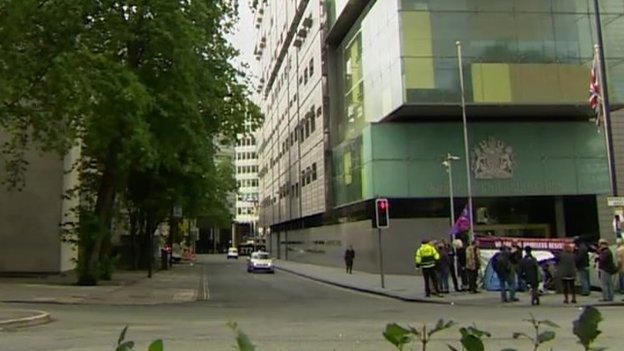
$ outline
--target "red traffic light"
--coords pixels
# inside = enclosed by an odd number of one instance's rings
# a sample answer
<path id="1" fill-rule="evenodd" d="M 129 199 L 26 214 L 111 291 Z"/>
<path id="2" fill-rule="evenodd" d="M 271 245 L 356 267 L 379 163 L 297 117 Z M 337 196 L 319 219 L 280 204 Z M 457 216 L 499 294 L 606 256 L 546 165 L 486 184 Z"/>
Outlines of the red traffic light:
<path id="1" fill-rule="evenodd" d="M 384 200 L 380 201 L 379 202 L 378 204 L 380 209 L 385 210 L 388 206 L 388 205 L 387 201 L 382 201 Z"/>

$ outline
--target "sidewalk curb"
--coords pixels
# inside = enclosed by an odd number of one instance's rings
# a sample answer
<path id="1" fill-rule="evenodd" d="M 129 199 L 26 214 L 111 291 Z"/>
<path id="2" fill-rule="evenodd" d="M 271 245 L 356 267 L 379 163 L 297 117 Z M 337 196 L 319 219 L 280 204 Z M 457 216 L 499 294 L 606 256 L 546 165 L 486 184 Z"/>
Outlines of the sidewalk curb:
<path id="1" fill-rule="evenodd" d="M 7 328 L 21 328 L 34 326 L 47 323 L 52 321 L 50 314 L 44 311 L 36 310 L 20 310 L 20 312 L 31 312 L 34 314 L 31 316 L 4 320 L 0 320 L 0 330 Z"/>
<path id="2" fill-rule="evenodd" d="M 407 302 L 422 303 L 441 305 L 454 305 L 455 303 L 451 301 L 442 301 L 431 299 L 406 297 L 391 293 L 390 291 L 376 290 L 354 286 L 320 278 L 276 265 L 274 267 L 279 270 L 308 279 L 318 282 L 360 292 L 391 298 Z"/>

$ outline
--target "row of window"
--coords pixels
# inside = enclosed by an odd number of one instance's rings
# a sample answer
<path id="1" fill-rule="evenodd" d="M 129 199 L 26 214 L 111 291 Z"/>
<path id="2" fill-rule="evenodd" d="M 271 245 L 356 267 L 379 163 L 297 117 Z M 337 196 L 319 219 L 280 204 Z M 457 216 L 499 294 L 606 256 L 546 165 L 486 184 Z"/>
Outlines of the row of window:
<path id="1" fill-rule="evenodd" d="M 245 146 L 254 146 L 255 144 L 255 138 L 252 136 L 246 136 L 237 140 L 236 146 L 240 147 Z"/>
<path id="2" fill-rule="evenodd" d="M 240 152 L 236 154 L 236 159 L 239 160 L 252 160 L 257 158 L 257 156 L 256 152 Z"/>
<path id="3" fill-rule="evenodd" d="M 249 193 L 247 194 L 238 194 L 237 196 L 237 200 L 241 202 L 257 202 L 259 197 L 259 194 L 257 193 Z"/>
<path id="4" fill-rule="evenodd" d="M 258 185 L 258 179 L 246 179 L 244 180 L 238 180 L 237 182 L 237 186 L 238 188 L 245 187 L 257 187 Z"/>
<path id="5" fill-rule="evenodd" d="M 281 186 L 278 192 L 279 200 L 287 197 L 299 197 L 300 193 L 300 183 L 291 184 L 288 182 Z M 301 187 L 305 187 L 318 179 L 317 170 L 317 164 L 313 162 L 312 166 L 306 167 L 306 169 L 301 172 Z M 266 198 L 262 203 L 262 206 L 267 206 Z"/>
<path id="6" fill-rule="evenodd" d="M 237 166 L 237 174 L 254 173 L 258 172 L 258 166 L 256 165 L 252 165 L 254 166 Z"/>
<path id="7" fill-rule="evenodd" d="M 257 211 L 254 208 L 250 207 L 246 207 L 242 208 L 240 206 L 237 210 L 238 215 L 255 215 Z"/>
<path id="8" fill-rule="evenodd" d="M 305 186 L 317 180 L 317 165 L 318 164 L 314 163 L 310 167 L 306 167 L 306 169 L 301 171 L 301 177 L 303 186 Z"/>

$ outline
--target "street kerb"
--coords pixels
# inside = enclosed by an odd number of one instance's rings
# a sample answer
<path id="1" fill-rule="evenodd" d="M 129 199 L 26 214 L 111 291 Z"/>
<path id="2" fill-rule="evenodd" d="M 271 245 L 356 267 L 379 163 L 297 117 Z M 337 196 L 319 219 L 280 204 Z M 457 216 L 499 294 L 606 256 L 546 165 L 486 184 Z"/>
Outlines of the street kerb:
<path id="1" fill-rule="evenodd" d="M 325 279 L 290 269 L 275 265 L 276 269 L 295 275 L 318 282 L 360 292 L 386 297 L 408 302 L 413 302 L 434 304 L 443 305 L 452 305 L 456 303 L 449 301 L 421 298 L 411 297 L 398 294 L 389 290 L 375 289 L 333 281 L 334 280 Z"/>
<path id="2" fill-rule="evenodd" d="M 6 311 L 0 311 L 0 330 L 12 328 L 21 328 L 34 326 L 47 323 L 52 321 L 50 314 L 44 311 L 36 310 L 8 310 Z"/>

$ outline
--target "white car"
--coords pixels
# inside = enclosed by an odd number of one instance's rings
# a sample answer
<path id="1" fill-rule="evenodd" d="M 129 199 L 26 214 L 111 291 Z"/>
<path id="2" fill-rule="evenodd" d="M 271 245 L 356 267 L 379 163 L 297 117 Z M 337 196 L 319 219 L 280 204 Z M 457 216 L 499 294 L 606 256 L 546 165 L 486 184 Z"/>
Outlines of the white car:
<path id="1" fill-rule="evenodd" d="M 239 256 L 237 248 L 231 247 L 233 248 L 229 248 L 227 254 L 227 259 L 238 259 Z"/>
<path id="2" fill-rule="evenodd" d="M 247 270 L 249 273 L 260 271 L 271 273 L 274 273 L 274 268 L 272 260 L 269 255 L 269 254 L 265 252 L 258 251 L 256 252 L 252 252 L 250 258 L 248 259 Z"/>

